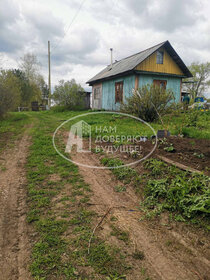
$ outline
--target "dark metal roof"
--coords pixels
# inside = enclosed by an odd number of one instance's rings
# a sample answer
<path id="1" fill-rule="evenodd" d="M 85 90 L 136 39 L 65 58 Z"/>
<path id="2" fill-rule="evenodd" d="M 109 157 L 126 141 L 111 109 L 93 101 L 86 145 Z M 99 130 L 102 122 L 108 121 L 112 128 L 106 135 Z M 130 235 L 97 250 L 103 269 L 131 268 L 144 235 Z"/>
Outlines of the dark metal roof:
<path id="1" fill-rule="evenodd" d="M 173 59 L 184 73 L 184 77 L 192 77 L 192 75 L 184 63 L 168 41 L 166 41 L 159 44 L 145 50 L 138 53 L 125 58 L 119 61 L 114 62 L 111 68 L 111 65 L 109 65 L 104 69 L 92 78 L 86 82 L 90 84 L 90 85 L 97 81 L 102 81 L 107 79 L 111 79 L 113 77 L 131 73 L 137 65 L 144 61 L 144 60 L 155 52 L 162 47 L 165 47 L 166 51 L 170 54 Z"/>

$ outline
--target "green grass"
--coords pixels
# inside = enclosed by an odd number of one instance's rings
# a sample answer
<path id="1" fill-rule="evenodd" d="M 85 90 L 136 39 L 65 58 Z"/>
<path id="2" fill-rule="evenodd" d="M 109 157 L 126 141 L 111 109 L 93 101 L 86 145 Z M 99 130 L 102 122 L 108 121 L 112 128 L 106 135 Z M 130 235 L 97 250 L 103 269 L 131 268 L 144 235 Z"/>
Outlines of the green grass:
<path id="1" fill-rule="evenodd" d="M 131 135 L 135 136 L 138 135 L 150 137 L 154 134 L 148 126 L 134 119 L 114 114 L 109 114 L 103 113 L 101 114 L 95 114 L 82 117 L 71 121 L 65 125 L 65 129 L 69 130 L 70 126 L 80 120 L 84 120 L 91 125 L 91 133 L 93 138 L 95 138 L 99 135 L 127 135 Z M 163 116 L 164 128 L 160 121 L 151 123 L 150 124 L 156 132 L 161 129 L 168 129 L 171 133 L 173 135 L 183 134 L 186 137 L 202 139 L 210 139 L 210 111 L 205 112 L 192 110 L 185 112 L 173 112 L 172 114 Z M 65 111 L 67 112 L 58 113 L 48 112 L 49 115 L 55 115 L 60 118 L 61 122 L 69 119 L 73 117 L 81 114 L 90 113 L 90 109 L 89 111 L 71 112 Z M 107 129 L 116 127 L 116 132 L 112 131 L 106 132 L 100 132 L 99 129 L 101 126 L 102 130 L 106 127 Z"/>
<path id="2" fill-rule="evenodd" d="M 127 167 L 124 167 L 120 168 L 114 168 L 110 170 L 114 173 L 118 180 L 122 181 L 125 184 L 129 184 L 134 178 L 138 177 L 137 172 L 132 168 Z M 115 158 L 116 159 L 105 157 L 104 156 L 101 160 L 101 163 L 106 166 L 109 167 L 117 167 L 122 166 L 124 165 L 123 161 L 120 160 Z"/>
<path id="3" fill-rule="evenodd" d="M 124 186 L 118 185 L 114 187 L 114 190 L 117 192 L 125 192 L 126 191 L 126 187 Z"/>
<path id="4" fill-rule="evenodd" d="M 162 211 L 167 210 L 174 214 L 175 219 L 178 221 L 188 221 L 203 226 L 208 229 L 210 229 L 209 220 L 208 220 L 210 213 L 210 178 L 201 174 L 193 174 L 182 171 L 173 166 L 168 166 L 164 163 L 155 159 L 150 159 L 145 162 L 145 168 L 150 171 L 150 172 L 145 181 L 145 188 L 144 190 L 145 198 L 142 204 L 145 208 L 149 215 L 154 214 L 160 214 Z"/>
<path id="5" fill-rule="evenodd" d="M 149 218 L 157 216 L 163 211 L 168 211 L 172 213 L 176 221 L 183 221 L 193 223 L 210 230 L 209 218 L 210 212 L 210 178 L 201 174 L 193 174 L 179 170 L 179 169 L 173 166 L 169 166 L 165 163 L 159 160 L 152 158 L 144 162 L 145 172 L 140 175 L 132 168 L 124 167 L 116 169 L 112 169 L 113 174 L 120 180 L 123 182 L 126 190 L 126 184 L 132 184 L 137 192 L 144 192 L 143 200 L 141 203 L 141 208 Z M 122 160 L 105 157 L 100 160 L 106 166 L 113 167 L 122 166 L 123 164 Z M 121 189 L 124 187 L 120 185 Z"/>
<path id="6" fill-rule="evenodd" d="M 20 112 L 17 113 L 11 113 L 7 115 L 4 119 L 0 119 L 0 152 L 8 145 L 10 145 L 11 146 L 18 137 L 21 136 L 21 135 L 25 129 L 25 126 L 30 123 L 30 117 L 28 114 Z"/>
<path id="7" fill-rule="evenodd" d="M 93 138 L 95 138 L 99 135 L 112 135 L 116 136 L 118 135 L 129 136 L 127 135 L 137 136 L 137 135 L 150 137 L 154 134 L 149 127 L 142 123 L 134 119 L 114 114 L 107 114 L 96 114 L 80 117 L 67 123 L 63 128 L 64 129 L 69 130 L 71 125 L 82 119 L 91 125 L 91 133 Z M 210 111 L 205 112 L 193 110 L 189 110 L 188 112 L 174 112 L 171 114 L 163 117 L 164 127 L 162 125 L 160 121 L 149 124 L 154 128 L 157 133 L 157 130 L 166 128 L 170 131 L 172 135 L 176 135 L 181 134 L 185 137 L 204 139 L 210 139 Z M 87 111 L 72 111 L 56 112 L 52 111 L 38 112 L 32 112 L 10 113 L 6 119 L 0 121 L 0 149 L 4 148 L 7 139 L 12 140 L 22 133 L 26 124 L 30 122 L 31 117 L 41 115 L 45 117 L 45 118 L 56 119 L 56 124 L 55 128 L 63 122 L 73 117 L 92 112 L 91 109 Z M 112 129 L 116 127 L 116 131 L 101 132 L 95 128 L 106 128 L 109 130 L 110 126 Z M 121 142 L 114 143 L 117 145 L 121 144 Z"/>
<path id="8" fill-rule="evenodd" d="M 129 241 L 129 233 L 125 231 L 122 230 L 116 226 L 112 225 L 111 226 L 112 230 L 110 234 L 111 235 L 116 237 L 120 240 L 124 241 L 127 244 Z"/>
<path id="9" fill-rule="evenodd" d="M 88 243 L 93 229 L 97 221 L 96 214 L 88 208 L 88 203 L 91 192 L 90 186 L 85 183 L 78 170 L 77 166 L 65 160 L 57 154 L 52 145 L 52 133 L 56 127 L 60 122 L 60 116 L 49 114 L 46 111 L 33 116 L 32 143 L 27 164 L 28 196 L 28 204 L 30 209 L 27 216 L 28 222 L 34 225 L 35 230 L 38 232 L 38 237 L 32 250 L 32 262 L 30 267 L 32 275 L 36 280 L 53 279 L 96 279 L 101 278 L 110 277 L 110 279 L 121 278 L 119 277 L 129 269 L 123 256 L 118 248 L 109 245 L 95 235 L 94 236 L 91 243 L 90 254 L 88 254 Z M 48 180 L 52 174 L 56 174 L 58 179 L 56 181 Z M 90 267 L 92 272 L 88 273 L 81 270 L 82 267 Z M 59 145 L 64 145 L 60 140 Z M 66 189 L 69 191 L 67 196 Z"/>

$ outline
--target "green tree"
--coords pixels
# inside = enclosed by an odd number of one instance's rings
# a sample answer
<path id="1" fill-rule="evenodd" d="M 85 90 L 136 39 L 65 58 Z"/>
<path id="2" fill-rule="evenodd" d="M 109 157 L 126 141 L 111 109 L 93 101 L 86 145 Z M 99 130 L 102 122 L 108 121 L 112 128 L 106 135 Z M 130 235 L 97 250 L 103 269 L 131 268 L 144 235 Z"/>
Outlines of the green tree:
<path id="1" fill-rule="evenodd" d="M 21 92 L 20 85 L 18 78 L 9 70 L 8 71 L 2 70 L 0 72 L 0 117 L 4 116 L 8 111 L 11 111 L 16 110 L 20 103 L 21 96 Z"/>
<path id="2" fill-rule="evenodd" d="M 210 86 L 210 79 L 209 81 L 210 75 L 210 62 L 204 63 L 196 63 L 194 62 L 188 67 L 191 72 L 193 76 L 192 78 L 189 78 L 183 81 L 187 81 L 186 86 L 187 90 L 190 94 L 193 99 L 198 96 L 203 96 L 208 86 Z"/>
<path id="3" fill-rule="evenodd" d="M 30 106 L 30 102 L 32 101 L 34 94 L 33 86 L 30 84 L 29 80 L 26 76 L 24 72 L 18 69 L 13 69 L 12 72 L 17 78 L 19 81 L 21 91 L 21 95 L 20 106 L 22 107 L 26 107 Z"/>
<path id="4" fill-rule="evenodd" d="M 64 106 L 68 108 L 69 109 L 76 109 L 84 106 L 84 101 L 82 92 L 84 92 L 84 90 L 79 83 L 78 85 L 74 79 L 70 80 L 72 81 L 67 81 L 61 80 L 59 81 L 59 85 L 55 86 L 55 89 L 53 94 L 53 98 L 56 104 Z"/>

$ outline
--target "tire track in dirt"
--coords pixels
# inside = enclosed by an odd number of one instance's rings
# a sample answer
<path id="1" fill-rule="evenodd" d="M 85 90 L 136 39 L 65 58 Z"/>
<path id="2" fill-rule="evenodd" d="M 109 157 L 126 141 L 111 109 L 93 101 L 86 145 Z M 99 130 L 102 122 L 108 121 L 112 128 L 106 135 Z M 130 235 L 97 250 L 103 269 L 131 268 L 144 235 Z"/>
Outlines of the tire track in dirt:
<path id="1" fill-rule="evenodd" d="M 150 230 L 145 221 L 139 221 L 142 213 L 129 211 L 135 209 L 135 207 L 139 205 L 139 200 L 132 189 L 133 188 L 128 188 L 126 192 L 122 193 L 116 193 L 114 190 L 114 186 L 119 185 L 119 181 L 116 180 L 110 170 L 92 169 L 79 166 L 80 172 L 86 182 L 91 185 L 91 187 L 93 194 L 91 198 L 91 202 L 94 210 L 100 214 L 105 213 L 108 208 L 113 207 L 112 212 L 118 219 L 117 223 L 120 228 L 129 231 L 130 237 L 135 243 L 137 249 L 144 252 L 148 265 L 150 274 L 153 278 L 151 279 L 172 280 L 194 280 L 199 279 L 199 277 L 194 269 L 194 264 L 189 265 L 190 261 L 183 262 L 183 259 L 179 258 L 179 252 L 172 254 L 168 252 L 168 248 L 163 249 L 159 244 L 164 242 L 161 238 L 157 230 L 157 236 Z M 78 153 L 73 152 L 71 155 L 72 159 L 78 162 L 85 164 L 99 166 L 100 164 L 96 154 Z M 205 264 L 202 265 L 205 275 L 208 275 L 209 261 L 205 258 Z M 195 259 L 197 263 L 199 254 Z M 138 280 L 135 278 L 128 278 L 134 280 Z"/>
<path id="2" fill-rule="evenodd" d="M 30 257 L 29 227 L 26 221 L 26 174 L 24 168 L 26 161 L 28 149 L 30 143 L 30 139 L 26 130 L 21 140 L 16 141 L 14 148 L 6 150 L 0 156 L 0 162 L 5 166 L 5 171 L 0 171 L 0 280 L 30 280 L 31 278 L 28 268 Z"/>

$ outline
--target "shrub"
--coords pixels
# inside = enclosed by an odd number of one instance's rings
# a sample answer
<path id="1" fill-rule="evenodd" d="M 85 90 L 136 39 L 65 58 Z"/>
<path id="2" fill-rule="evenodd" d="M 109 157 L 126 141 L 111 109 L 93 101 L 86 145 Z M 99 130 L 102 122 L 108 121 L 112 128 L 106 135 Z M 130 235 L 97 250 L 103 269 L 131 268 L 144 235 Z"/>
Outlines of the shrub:
<path id="1" fill-rule="evenodd" d="M 52 111 L 56 113 L 58 113 L 68 111 L 68 110 L 67 106 L 56 105 L 50 108 L 51 110 Z"/>
<path id="2" fill-rule="evenodd" d="M 134 93 L 131 97 L 127 98 L 126 103 L 121 105 L 121 111 L 134 115 L 135 115 L 142 119 L 146 121 L 151 122 L 158 119 L 161 114 L 161 116 L 164 114 L 168 113 L 171 107 L 175 105 L 174 100 L 174 95 L 172 91 L 170 90 L 165 90 L 162 88 L 156 86 L 150 85 L 152 86 L 144 86 L 138 90 L 134 91 Z"/>
<path id="3" fill-rule="evenodd" d="M 66 81 L 66 82 L 63 80 L 59 81 L 59 85 L 56 85 L 55 88 L 53 95 L 53 98 L 57 105 L 62 106 L 68 110 L 80 110 L 85 108 L 84 93 L 84 89 L 78 84 L 76 82 L 73 78 L 71 81 Z"/>
<path id="4" fill-rule="evenodd" d="M 185 117 L 185 123 L 186 127 L 196 127 L 198 119 L 200 112 L 197 110 L 191 110 L 193 111 L 188 111 Z"/>
<path id="5" fill-rule="evenodd" d="M 11 71 L 2 71 L 4 70 L 0 71 L 0 117 L 3 117 L 8 111 L 12 111 L 16 109 L 20 101 L 20 89 L 18 79 L 13 75 Z"/>

